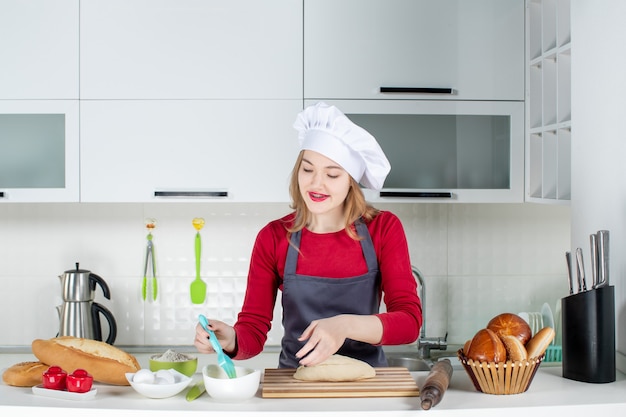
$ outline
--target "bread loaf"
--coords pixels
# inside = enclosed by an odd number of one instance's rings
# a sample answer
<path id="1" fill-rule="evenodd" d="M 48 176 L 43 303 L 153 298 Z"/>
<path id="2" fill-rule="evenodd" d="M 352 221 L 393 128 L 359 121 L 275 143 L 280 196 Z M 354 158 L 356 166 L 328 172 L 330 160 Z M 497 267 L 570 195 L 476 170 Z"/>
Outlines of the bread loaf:
<path id="1" fill-rule="evenodd" d="M 69 372 L 79 368 L 84 369 L 93 376 L 95 381 L 115 385 L 129 385 L 124 373 L 133 373 L 139 370 L 140 366 L 135 357 L 120 349 L 101 341 L 65 336 L 45 340 L 37 339 L 32 342 L 32 352 L 41 362 L 51 365 L 57 365 Z"/>
<path id="2" fill-rule="evenodd" d="M 23 387 L 32 387 L 42 383 L 42 374 L 48 369 L 47 365 L 41 362 L 31 361 L 25 362 L 18 363 L 6 369 L 2 377 L 5 383 L 12 386 Z"/>
<path id="3" fill-rule="evenodd" d="M 492 318 L 487 325 L 487 328 L 491 330 L 500 336 L 512 335 L 518 338 L 524 346 L 530 339 L 532 335 L 531 329 L 528 323 L 518 315 L 511 313 L 502 313 Z"/>
<path id="4" fill-rule="evenodd" d="M 335 354 L 320 364 L 312 366 L 300 366 L 293 375 L 295 379 L 307 381 L 329 381 L 333 382 L 344 381 L 352 381 L 374 377 L 376 373 L 375 369 L 370 365 L 363 361 L 341 355 Z"/>
<path id="5" fill-rule="evenodd" d="M 512 335 L 506 335 L 500 337 L 505 347 L 507 354 L 507 359 L 514 362 L 519 361 L 523 361 L 528 359 L 527 351 L 525 347 L 518 338 Z"/>
<path id="6" fill-rule="evenodd" d="M 469 352 L 469 347 L 471 344 L 472 339 L 468 339 L 465 343 L 462 350 L 465 356 L 467 356 L 468 350 Z"/>
<path id="7" fill-rule="evenodd" d="M 474 361 L 483 362 L 494 362 L 496 363 L 506 361 L 507 353 L 504 344 L 496 333 L 489 329 L 485 328 L 478 331 L 470 342 L 466 356 Z"/>
<path id="8" fill-rule="evenodd" d="M 555 331 L 550 327 L 544 327 L 535 334 L 526 345 L 526 349 L 528 353 L 528 358 L 536 358 L 542 355 L 545 351 L 552 341 L 555 335 Z"/>

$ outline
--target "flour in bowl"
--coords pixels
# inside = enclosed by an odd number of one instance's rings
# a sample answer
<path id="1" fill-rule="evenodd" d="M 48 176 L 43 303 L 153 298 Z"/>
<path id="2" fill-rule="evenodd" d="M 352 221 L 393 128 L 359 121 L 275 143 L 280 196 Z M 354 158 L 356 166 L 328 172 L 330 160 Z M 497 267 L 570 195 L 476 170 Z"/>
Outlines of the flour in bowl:
<path id="1" fill-rule="evenodd" d="M 181 362 L 191 360 L 195 358 L 182 353 L 179 353 L 171 349 L 169 349 L 161 355 L 152 357 L 152 360 L 156 361 L 167 362 Z"/>

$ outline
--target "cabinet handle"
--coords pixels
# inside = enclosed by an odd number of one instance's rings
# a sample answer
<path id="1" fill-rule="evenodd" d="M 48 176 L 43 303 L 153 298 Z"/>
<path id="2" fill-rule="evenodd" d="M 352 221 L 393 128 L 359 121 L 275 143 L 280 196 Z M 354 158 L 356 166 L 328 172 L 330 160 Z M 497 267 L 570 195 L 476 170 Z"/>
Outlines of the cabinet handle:
<path id="1" fill-rule="evenodd" d="M 430 192 L 396 191 L 380 191 L 380 197 L 390 197 L 413 198 L 452 198 L 452 194 L 449 192 Z"/>
<path id="2" fill-rule="evenodd" d="M 180 197 L 203 198 L 215 198 L 228 197 L 228 191 L 218 190 L 213 191 L 155 191 L 154 194 L 155 197 Z"/>
<path id="3" fill-rule="evenodd" d="M 4 198 L 4 192 L 0 191 L 0 198 Z"/>
<path id="4" fill-rule="evenodd" d="M 430 94 L 454 94 L 454 90 L 451 88 L 445 88 L 423 87 L 380 87 L 380 93 L 407 93 Z"/>

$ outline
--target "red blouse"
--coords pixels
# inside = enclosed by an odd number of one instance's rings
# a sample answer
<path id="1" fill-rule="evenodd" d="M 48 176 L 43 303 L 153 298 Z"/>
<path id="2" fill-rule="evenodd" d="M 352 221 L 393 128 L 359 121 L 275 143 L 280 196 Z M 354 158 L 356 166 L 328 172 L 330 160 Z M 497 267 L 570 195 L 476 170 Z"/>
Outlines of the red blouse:
<path id="1" fill-rule="evenodd" d="M 387 211 L 382 211 L 367 225 L 376 252 L 381 278 L 381 289 L 387 312 L 377 314 L 383 325 L 382 345 L 394 345 L 412 343 L 417 339 L 422 322 L 422 308 L 417 292 L 417 284 L 412 274 L 407 242 L 403 227 L 397 216 Z M 285 227 L 294 219 L 292 213 L 282 218 L 270 222 L 258 233 L 252 252 L 246 292 L 242 309 L 234 326 L 237 336 L 237 352 L 233 359 L 242 360 L 255 356 L 262 351 L 270 329 L 278 289 L 282 290 L 282 280 L 288 245 Z M 298 274 L 340 279 L 363 274 L 368 270 L 359 242 L 353 239 L 344 231 L 316 235 L 305 228 L 302 232 L 297 268 Z"/>

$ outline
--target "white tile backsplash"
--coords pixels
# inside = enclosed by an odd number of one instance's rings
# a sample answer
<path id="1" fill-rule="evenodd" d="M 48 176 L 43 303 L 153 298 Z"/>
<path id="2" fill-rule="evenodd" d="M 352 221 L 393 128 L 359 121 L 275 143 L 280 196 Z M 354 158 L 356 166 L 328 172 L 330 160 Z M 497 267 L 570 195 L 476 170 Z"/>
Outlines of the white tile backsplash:
<path id="1" fill-rule="evenodd" d="M 271 220 L 290 211 L 286 204 L 165 203 L 161 204 L 0 204 L 0 285 L 2 289 L 0 345 L 29 345 L 33 339 L 54 337 L 58 330 L 58 317 L 55 306 L 61 303 L 59 275 L 79 261 L 81 267 L 99 275 L 106 281 L 111 291 L 111 300 L 106 300 L 98 288 L 96 300 L 112 311 L 118 326 L 117 345 L 191 345 L 193 340 L 193 330 L 199 313 L 231 323 L 235 321 L 244 296 L 250 252 L 258 230 Z M 407 235 L 413 264 L 426 276 L 426 336 L 448 336 L 449 343 L 462 343 L 499 312 L 538 311 L 544 301 L 554 305 L 566 292 L 564 253 L 570 246 L 570 207 L 527 204 L 423 204 L 380 204 L 380 208 L 394 211 L 402 219 Z M 140 292 L 146 244 L 144 221 L 149 216 L 158 220 L 153 234 L 156 253 L 159 294 L 156 301 L 142 301 Z M 189 286 L 195 275 L 194 250 L 195 230 L 190 223 L 194 217 L 204 217 L 201 275 L 207 284 L 207 299 L 203 305 L 192 305 L 189 295 Z M 274 311 L 274 323 L 267 344 L 278 345 L 282 336 L 280 298 Z"/>

